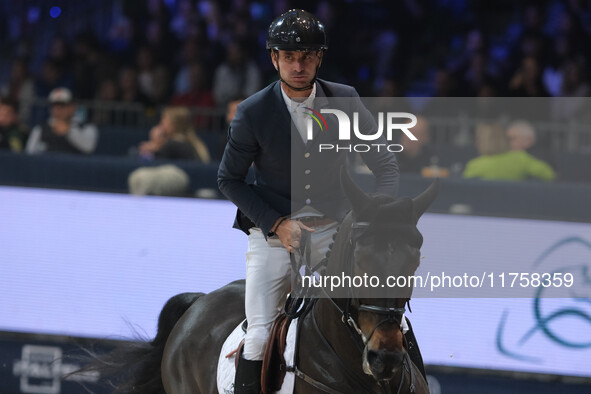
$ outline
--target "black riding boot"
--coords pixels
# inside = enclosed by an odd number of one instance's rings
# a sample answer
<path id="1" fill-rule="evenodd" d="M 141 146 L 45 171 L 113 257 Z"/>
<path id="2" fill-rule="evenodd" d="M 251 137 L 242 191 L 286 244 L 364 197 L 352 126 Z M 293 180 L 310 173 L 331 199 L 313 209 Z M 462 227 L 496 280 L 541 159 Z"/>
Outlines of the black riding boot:
<path id="1" fill-rule="evenodd" d="M 247 360 L 240 356 L 237 368 L 234 386 L 234 394 L 260 394 L 261 390 L 261 379 L 262 361 L 257 361 Z"/>
<path id="2" fill-rule="evenodd" d="M 405 334 L 406 339 L 408 344 L 408 348 L 407 351 L 411 360 L 416 366 L 424 377 L 426 382 L 426 375 L 422 357 L 418 344 L 410 322 L 407 318 L 407 322 L 409 329 Z"/>

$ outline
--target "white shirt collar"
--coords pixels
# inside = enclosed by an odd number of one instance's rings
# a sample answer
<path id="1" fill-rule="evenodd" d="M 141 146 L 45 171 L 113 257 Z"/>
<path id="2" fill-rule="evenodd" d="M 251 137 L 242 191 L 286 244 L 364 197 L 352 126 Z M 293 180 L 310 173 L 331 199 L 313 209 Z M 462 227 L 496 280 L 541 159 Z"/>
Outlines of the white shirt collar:
<path id="1" fill-rule="evenodd" d="M 316 96 L 316 83 L 314 83 L 312 90 L 309 96 L 302 102 L 295 101 L 288 97 L 281 85 L 281 92 L 288 110 L 290 113 L 297 112 L 305 107 L 312 107 L 314 100 Z"/>

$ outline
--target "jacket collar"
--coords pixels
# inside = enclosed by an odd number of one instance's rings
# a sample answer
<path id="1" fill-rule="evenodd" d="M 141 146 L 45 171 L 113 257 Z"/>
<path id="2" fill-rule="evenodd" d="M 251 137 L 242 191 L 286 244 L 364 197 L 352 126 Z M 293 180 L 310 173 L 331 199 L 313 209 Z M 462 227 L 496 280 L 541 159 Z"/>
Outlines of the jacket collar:
<path id="1" fill-rule="evenodd" d="M 324 85 L 317 79 L 315 83 L 316 85 L 316 96 L 314 106 L 316 108 L 326 108 L 329 103 L 326 93 L 322 86 Z M 284 103 L 281 89 L 282 89 L 280 81 L 276 81 L 272 87 L 275 98 L 275 103 L 278 104 L 285 109 L 284 113 L 289 117 L 289 113 Z"/>
<path id="2" fill-rule="evenodd" d="M 272 87 L 274 101 L 274 111 L 273 112 L 275 117 L 281 125 L 280 129 L 285 129 L 286 132 L 291 135 L 292 148 L 300 150 L 306 150 L 311 148 L 315 143 L 314 141 L 318 139 L 318 135 L 315 135 L 316 139 L 308 141 L 305 146 L 299 135 L 292 135 L 291 130 L 294 126 L 290 115 L 284 100 L 281 89 L 282 89 L 280 81 L 276 81 Z M 314 101 L 314 108 L 319 109 L 329 107 L 329 102 L 326 93 L 318 79 L 316 81 L 316 97 Z M 285 127 L 286 123 L 290 125 L 290 127 Z"/>

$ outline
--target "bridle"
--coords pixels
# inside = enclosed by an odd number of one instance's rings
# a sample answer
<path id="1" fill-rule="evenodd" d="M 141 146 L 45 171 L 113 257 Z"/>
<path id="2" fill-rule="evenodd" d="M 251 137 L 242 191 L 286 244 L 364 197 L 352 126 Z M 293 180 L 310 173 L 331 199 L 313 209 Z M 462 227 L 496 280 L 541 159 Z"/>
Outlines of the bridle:
<path id="1" fill-rule="evenodd" d="M 384 324 L 398 324 L 402 332 L 402 316 L 407 310 L 403 307 L 385 307 L 360 303 L 358 298 L 354 296 L 351 288 L 348 289 L 349 293 L 343 309 L 323 288 L 319 288 L 323 294 L 337 310 L 341 316 L 341 318 L 360 353 L 363 353 L 376 330 Z M 353 221 L 351 211 L 337 230 L 335 237 L 350 220 L 352 225 L 345 227 L 345 235 L 349 240 L 346 246 L 345 253 L 346 259 L 345 266 L 348 272 L 353 272 L 354 260 L 353 256 L 357 240 L 351 237 L 352 229 L 366 229 L 370 223 Z M 295 253 L 299 255 L 299 264 L 296 260 L 294 253 L 290 254 L 293 272 L 298 272 L 300 267 L 305 267 L 305 275 L 313 275 L 314 271 L 320 267 L 326 268 L 329 262 L 330 253 L 321 262 L 311 269 L 304 261 L 310 254 L 309 233 L 306 237 L 302 237 L 300 249 Z M 359 312 L 364 311 L 370 313 L 385 316 L 372 329 L 366 338 L 353 315 L 354 308 Z M 306 374 L 299 370 L 297 364 L 287 369 L 309 384 L 326 393 L 335 394 L 339 392 L 310 377 Z M 402 364 L 402 377 L 396 393 L 400 393 L 405 382 L 404 376 L 407 372 L 410 376 L 410 393 L 415 392 L 414 377 L 410 357 L 406 351 Z M 315 299 L 305 298 L 303 302 L 304 306 L 299 305 L 292 309 L 292 315 L 286 310 L 287 314 L 293 317 L 298 317 L 309 310 L 315 303 Z M 376 381 L 383 393 L 389 393 L 388 386 L 388 381 Z M 326 340 L 314 321 L 317 331 L 326 343 Z M 409 299 L 406 302 L 410 309 Z"/>
<path id="2" fill-rule="evenodd" d="M 393 324 L 397 323 L 402 331 L 402 321 L 403 315 L 407 310 L 403 307 L 383 307 L 358 303 L 357 312 L 365 311 L 374 314 L 386 316 L 375 325 L 367 338 L 363 334 L 356 321 L 353 317 L 351 311 L 351 307 L 354 300 L 360 300 L 353 295 L 351 287 L 349 290 L 349 296 L 346 303 L 343 315 L 343 320 L 346 324 L 354 329 L 361 337 L 365 347 L 377 329 L 386 323 Z M 346 254 L 347 258 L 346 265 L 347 272 L 353 272 L 353 255 L 357 245 L 357 237 L 352 237 L 349 235 L 349 241 Z M 351 233 L 352 230 L 363 230 L 368 229 L 370 222 L 353 222 L 348 233 Z M 407 299 L 407 305 L 408 303 L 410 299 Z"/>

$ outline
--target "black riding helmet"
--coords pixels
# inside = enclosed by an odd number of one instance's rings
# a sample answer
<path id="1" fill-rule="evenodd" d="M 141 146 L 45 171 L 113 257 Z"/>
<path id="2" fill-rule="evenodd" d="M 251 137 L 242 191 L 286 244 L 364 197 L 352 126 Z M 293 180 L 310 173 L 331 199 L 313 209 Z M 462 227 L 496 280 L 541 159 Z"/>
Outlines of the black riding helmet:
<path id="1" fill-rule="evenodd" d="M 270 51 L 276 51 L 280 50 L 291 51 L 323 51 L 327 49 L 325 27 L 312 13 L 299 9 L 293 9 L 277 17 L 271 24 L 268 30 L 266 44 L 266 48 Z M 316 76 L 316 74 L 312 80 L 309 86 L 299 88 L 292 86 L 282 79 L 278 68 L 281 81 L 292 89 L 298 91 L 304 91 L 312 89 Z"/>
<path id="2" fill-rule="evenodd" d="M 288 50 L 292 51 L 311 50 L 326 50 L 328 47 L 326 41 L 326 35 L 324 25 L 312 14 L 306 11 L 299 9 L 293 9 L 277 17 L 271 24 L 268 30 L 266 44 L 267 50 Z"/>

